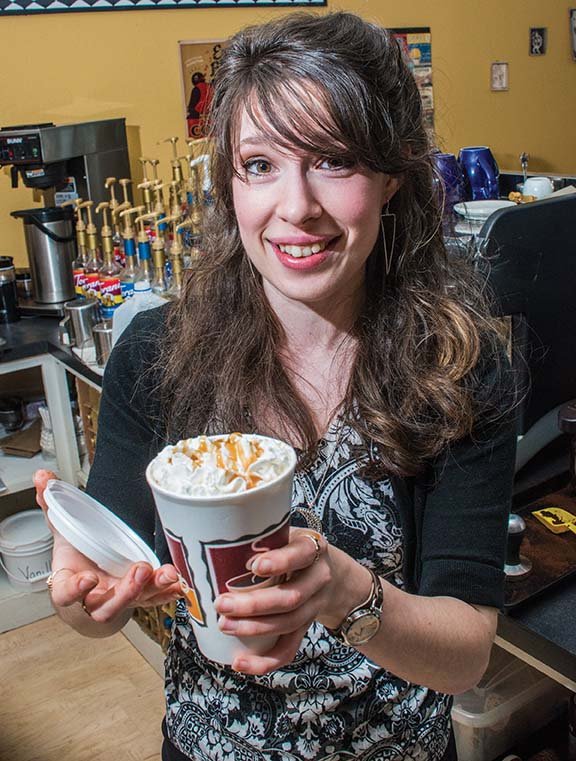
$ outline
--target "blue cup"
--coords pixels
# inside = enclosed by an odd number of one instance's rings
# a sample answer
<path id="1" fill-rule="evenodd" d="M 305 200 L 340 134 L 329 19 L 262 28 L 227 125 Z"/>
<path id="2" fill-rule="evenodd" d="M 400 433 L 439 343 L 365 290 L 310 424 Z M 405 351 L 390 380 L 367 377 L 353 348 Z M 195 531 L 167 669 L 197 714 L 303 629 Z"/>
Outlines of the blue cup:
<path id="1" fill-rule="evenodd" d="M 468 200 L 476 200 L 499 199 L 499 169 L 492 153 L 488 147 L 465 147 L 460 150 L 459 161 L 464 177 L 465 195 Z"/>
<path id="2" fill-rule="evenodd" d="M 431 154 L 431 160 L 435 171 L 433 177 L 433 183 L 438 193 L 440 202 L 443 206 L 443 211 L 446 216 L 452 213 L 454 204 L 463 201 L 465 197 L 464 192 L 464 180 L 461 168 L 454 154 L 440 152 Z"/>

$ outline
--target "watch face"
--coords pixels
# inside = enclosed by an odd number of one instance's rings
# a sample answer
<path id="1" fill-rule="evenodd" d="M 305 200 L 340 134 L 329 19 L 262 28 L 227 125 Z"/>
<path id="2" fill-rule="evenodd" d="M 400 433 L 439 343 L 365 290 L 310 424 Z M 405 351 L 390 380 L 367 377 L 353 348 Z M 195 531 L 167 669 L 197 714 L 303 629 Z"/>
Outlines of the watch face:
<path id="1" fill-rule="evenodd" d="M 372 613 L 366 613 L 351 623 L 345 633 L 345 637 L 349 644 L 354 646 L 363 644 L 369 641 L 378 631 L 380 627 L 380 617 Z"/>

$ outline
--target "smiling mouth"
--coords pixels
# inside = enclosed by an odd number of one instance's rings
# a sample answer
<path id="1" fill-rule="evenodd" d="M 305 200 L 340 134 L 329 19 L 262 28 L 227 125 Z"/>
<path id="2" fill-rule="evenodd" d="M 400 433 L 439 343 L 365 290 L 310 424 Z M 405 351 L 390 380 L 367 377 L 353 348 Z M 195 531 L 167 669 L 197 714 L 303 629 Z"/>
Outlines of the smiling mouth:
<path id="1" fill-rule="evenodd" d="M 311 256 L 311 255 L 320 253 L 326 249 L 330 241 L 321 241 L 308 246 L 307 246 L 276 244 L 278 249 L 284 253 L 295 258 L 303 258 Z"/>

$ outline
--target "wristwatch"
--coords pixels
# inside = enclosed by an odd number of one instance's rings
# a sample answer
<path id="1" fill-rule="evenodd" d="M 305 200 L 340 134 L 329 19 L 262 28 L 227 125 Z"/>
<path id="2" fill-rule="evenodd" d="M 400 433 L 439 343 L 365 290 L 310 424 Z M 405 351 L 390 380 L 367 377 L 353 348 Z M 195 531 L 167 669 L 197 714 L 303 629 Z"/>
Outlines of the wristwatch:
<path id="1" fill-rule="evenodd" d="M 377 575 L 369 568 L 372 578 L 372 586 L 368 598 L 358 606 L 352 609 L 337 629 L 328 629 L 331 635 L 346 645 L 355 647 L 367 643 L 380 630 L 383 605 L 383 590 L 381 582 Z"/>

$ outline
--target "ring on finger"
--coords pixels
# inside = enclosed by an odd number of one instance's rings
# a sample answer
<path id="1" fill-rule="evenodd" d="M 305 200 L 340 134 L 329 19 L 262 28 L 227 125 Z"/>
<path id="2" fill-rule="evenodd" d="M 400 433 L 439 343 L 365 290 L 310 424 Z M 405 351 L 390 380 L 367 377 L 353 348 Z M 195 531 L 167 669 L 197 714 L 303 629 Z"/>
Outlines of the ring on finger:
<path id="1" fill-rule="evenodd" d="M 302 532 L 302 536 L 303 536 L 313 542 L 315 549 L 315 556 L 313 560 L 312 564 L 315 564 L 319 559 L 322 553 L 322 548 L 319 540 L 317 536 L 311 533 L 306 532 Z"/>
<path id="2" fill-rule="evenodd" d="M 51 593 L 53 588 L 54 582 L 58 574 L 63 571 L 68 571 L 72 573 L 71 569 L 65 568 L 59 568 L 49 574 L 46 580 L 46 584 L 49 591 Z"/>
<path id="3" fill-rule="evenodd" d="M 90 611 L 88 609 L 86 605 L 85 599 L 82 599 L 81 604 L 81 606 L 83 610 L 87 615 L 88 617 L 92 617 L 92 615 Z"/>

